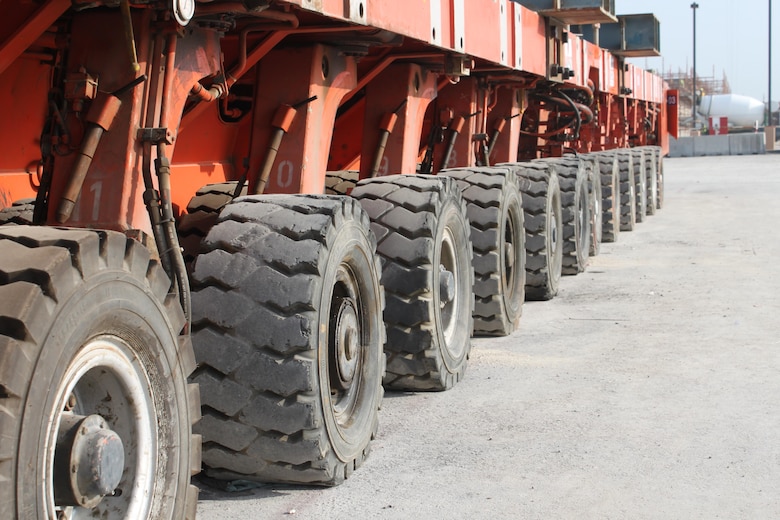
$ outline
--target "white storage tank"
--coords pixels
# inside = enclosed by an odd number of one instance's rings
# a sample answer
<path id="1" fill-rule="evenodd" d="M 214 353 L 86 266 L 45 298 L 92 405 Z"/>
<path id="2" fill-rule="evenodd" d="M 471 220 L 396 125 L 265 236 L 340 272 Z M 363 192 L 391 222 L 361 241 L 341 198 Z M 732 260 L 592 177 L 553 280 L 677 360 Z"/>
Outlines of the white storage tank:
<path id="1" fill-rule="evenodd" d="M 765 109 L 765 104 L 757 99 L 747 96 L 735 94 L 721 94 L 719 95 L 706 95 L 702 97 L 698 112 L 705 117 L 727 117 L 730 126 L 739 127 L 752 127 L 763 124 Z"/>

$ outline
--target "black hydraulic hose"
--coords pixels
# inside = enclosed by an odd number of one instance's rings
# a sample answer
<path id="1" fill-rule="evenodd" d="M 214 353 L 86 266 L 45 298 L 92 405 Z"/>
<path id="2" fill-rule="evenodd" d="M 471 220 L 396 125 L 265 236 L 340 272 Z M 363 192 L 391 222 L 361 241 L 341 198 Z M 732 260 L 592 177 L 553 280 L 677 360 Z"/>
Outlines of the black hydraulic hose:
<path id="1" fill-rule="evenodd" d="M 160 200 L 157 191 L 154 186 L 151 169 L 151 142 L 145 142 L 143 147 L 142 166 L 143 179 L 145 188 L 143 199 L 151 222 L 152 232 L 159 255 L 162 266 L 169 278 L 173 278 L 172 267 L 168 255 L 164 253 L 168 248 L 164 234 L 164 230 L 161 221 Z"/>
<path id="2" fill-rule="evenodd" d="M 578 87 L 572 88 L 559 89 L 555 92 L 566 94 L 573 99 L 576 99 L 580 102 L 586 106 L 592 106 L 595 101 L 595 97 L 592 90 L 587 87 Z"/>
<path id="3" fill-rule="evenodd" d="M 561 106 L 571 106 L 569 101 L 556 97 L 551 94 L 545 94 L 537 93 L 533 96 L 543 101 Z"/>
<path id="4" fill-rule="evenodd" d="M 558 90 L 556 93 L 561 95 L 561 98 L 546 94 L 535 94 L 535 96 L 544 101 L 569 108 L 572 108 L 575 113 L 579 112 L 582 118 L 583 113 L 586 117 L 582 122 L 586 124 L 592 121 L 594 118 L 592 110 L 586 105 L 577 102 L 563 92 Z"/>
<path id="5" fill-rule="evenodd" d="M 562 92 L 558 92 L 570 105 L 575 115 L 576 120 L 574 132 L 574 138 L 577 139 L 579 138 L 579 134 L 582 124 L 582 119 L 580 111 L 577 105 L 569 96 Z"/>
<path id="6" fill-rule="evenodd" d="M 430 131 L 427 150 L 421 163 L 419 172 L 420 174 L 429 175 L 433 173 L 433 163 L 434 147 L 441 137 L 442 129 L 440 126 L 434 126 Z"/>
<path id="7" fill-rule="evenodd" d="M 545 139 L 549 139 L 555 136 L 559 135 L 563 133 L 574 125 L 576 121 L 573 119 L 568 121 L 565 125 L 557 129 L 542 133 L 537 132 L 533 132 L 521 129 L 520 132 L 523 135 Z M 563 102 L 565 100 L 556 100 L 559 102 Z M 554 97 L 549 99 L 555 99 Z"/>
<path id="8" fill-rule="evenodd" d="M 171 196 L 170 169 L 170 161 L 166 156 L 165 151 L 166 145 L 161 142 L 158 146 L 158 157 L 155 161 L 158 177 L 162 219 L 161 223 L 163 227 L 167 249 L 161 256 L 167 256 L 172 267 L 174 278 L 179 292 L 179 296 L 186 319 L 187 327 L 191 323 L 192 315 L 192 309 L 190 287 L 182 251 L 178 239 L 172 205 Z"/>

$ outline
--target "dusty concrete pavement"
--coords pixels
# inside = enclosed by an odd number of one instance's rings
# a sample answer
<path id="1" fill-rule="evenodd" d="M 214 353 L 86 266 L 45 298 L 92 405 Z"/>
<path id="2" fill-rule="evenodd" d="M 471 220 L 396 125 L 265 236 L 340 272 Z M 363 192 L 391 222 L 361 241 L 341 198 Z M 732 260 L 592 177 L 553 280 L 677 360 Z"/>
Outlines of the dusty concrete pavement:
<path id="1" fill-rule="evenodd" d="M 630 233 L 621 233 L 617 244 L 605 244 L 585 274 L 564 279 L 555 301 L 526 303 L 520 331 L 504 339 L 476 339 L 466 379 L 447 393 L 387 394 L 380 415 L 380 432 L 367 463 L 342 486 L 330 489 L 271 486 L 231 494 L 204 487 L 198 511 L 200 520 L 283 518 L 318 519 L 480 519 L 484 518 L 713 519 L 780 518 L 780 155 L 665 160 L 666 195 L 664 208 Z"/>

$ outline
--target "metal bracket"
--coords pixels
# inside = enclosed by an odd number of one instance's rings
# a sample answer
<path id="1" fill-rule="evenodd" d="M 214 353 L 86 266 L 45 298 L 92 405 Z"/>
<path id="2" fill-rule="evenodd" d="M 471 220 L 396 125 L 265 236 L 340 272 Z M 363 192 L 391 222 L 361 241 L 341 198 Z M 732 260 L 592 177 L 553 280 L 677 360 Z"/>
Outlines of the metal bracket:
<path id="1" fill-rule="evenodd" d="M 166 128 L 140 128 L 138 134 L 138 140 L 142 142 L 147 142 L 153 145 L 163 144 L 172 145 L 175 139 L 172 133 Z"/>

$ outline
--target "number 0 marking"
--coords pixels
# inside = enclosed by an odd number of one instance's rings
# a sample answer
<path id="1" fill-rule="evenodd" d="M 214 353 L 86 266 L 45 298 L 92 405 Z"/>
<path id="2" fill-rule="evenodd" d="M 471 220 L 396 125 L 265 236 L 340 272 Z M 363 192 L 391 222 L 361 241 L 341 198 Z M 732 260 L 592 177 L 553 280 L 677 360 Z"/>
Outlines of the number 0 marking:
<path id="1" fill-rule="evenodd" d="M 286 160 L 281 162 L 278 168 L 277 177 L 277 183 L 279 187 L 286 188 L 292 184 L 293 180 L 293 176 L 294 166 L 292 161 Z"/>

